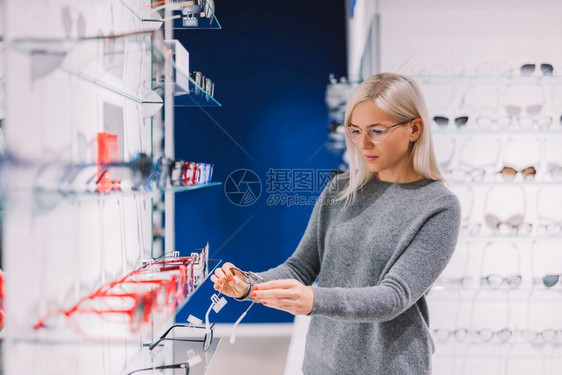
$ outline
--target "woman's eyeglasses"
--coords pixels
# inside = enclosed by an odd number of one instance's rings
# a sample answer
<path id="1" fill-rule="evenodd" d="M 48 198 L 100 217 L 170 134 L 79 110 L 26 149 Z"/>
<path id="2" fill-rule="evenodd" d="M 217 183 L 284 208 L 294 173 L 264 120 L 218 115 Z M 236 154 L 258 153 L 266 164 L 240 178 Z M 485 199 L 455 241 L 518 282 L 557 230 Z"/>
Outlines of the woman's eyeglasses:
<path id="1" fill-rule="evenodd" d="M 375 126 L 371 127 L 366 130 L 362 130 L 357 127 L 349 125 L 345 127 L 346 133 L 353 143 L 360 143 L 364 132 L 371 143 L 377 144 L 383 142 L 387 136 L 390 129 L 403 125 L 410 123 L 414 119 L 410 119 L 396 124 L 392 125 L 388 127 Z"/>

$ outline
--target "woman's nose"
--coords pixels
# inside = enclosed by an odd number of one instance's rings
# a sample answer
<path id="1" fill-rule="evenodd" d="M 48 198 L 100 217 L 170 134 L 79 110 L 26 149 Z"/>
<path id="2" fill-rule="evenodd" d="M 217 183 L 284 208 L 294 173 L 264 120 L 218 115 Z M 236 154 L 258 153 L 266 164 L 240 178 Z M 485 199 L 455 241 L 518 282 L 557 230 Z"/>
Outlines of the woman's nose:
<path id="1" fill-rule="evenodd" d="M 372 148 L 373 144 L 369 139 L 366 133 L 362 132 L 361 135 L 359 143 L 360 148 L 363 149 L 368 149 Z"/>

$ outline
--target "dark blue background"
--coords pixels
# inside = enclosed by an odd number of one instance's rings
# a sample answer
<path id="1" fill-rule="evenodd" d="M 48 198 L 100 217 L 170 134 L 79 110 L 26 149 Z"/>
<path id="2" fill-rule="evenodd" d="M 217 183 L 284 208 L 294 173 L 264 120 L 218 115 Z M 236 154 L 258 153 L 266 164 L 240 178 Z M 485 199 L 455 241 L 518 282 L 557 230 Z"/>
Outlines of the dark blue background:
<path id="1" fill-rule="evenodd" d="M 340 77 L 346 74 L 345 20 L 345 0 L 280 1 L 247 0 L 241 1 L 217 1 L 217 15 L 223 30 L 179 30 L 175 35 L 189 51 L 191 71 L 198 70 L 216 81 L 215 96 L 223 106 L 218 108 L 177 108 L 175 112 L 175 156 L 185 160 L 215 163 L 213 181 L 224 182 L 230 173 L 240 168 L 251 169 L 262 181 L 262 195 L 256 203 L 247 207 L 237 207 L 226 198 L 223 185 L 176 195 L 176 247 L 186 253 L 210 241 L 212 257 L 229 261 L 243 269 L 262 271 L 282 263 L 296 248 L 307 225 L 313 206 L 273 206 L 267 204 L 266 173 L 270 168 L 303 169 L 337 169 L 339 158 L 329 153 L 324 146 L 327 134 L 327 111 L 324 98 L 330 72 Z M 178 315 L 176 320 L 184 322 L 189 312 L 203 319 L 213 291 L 208 281 Z M 292 316 L 286 313 L 256 305 L 243 322 L 292 322 Z M 219 322 L 234 322 L 248 305 L 230 300 L 218 316 L 212 313 L 211 320 Z M 231 135 L 232 139 L 222 131 L 221 127 Z"/>

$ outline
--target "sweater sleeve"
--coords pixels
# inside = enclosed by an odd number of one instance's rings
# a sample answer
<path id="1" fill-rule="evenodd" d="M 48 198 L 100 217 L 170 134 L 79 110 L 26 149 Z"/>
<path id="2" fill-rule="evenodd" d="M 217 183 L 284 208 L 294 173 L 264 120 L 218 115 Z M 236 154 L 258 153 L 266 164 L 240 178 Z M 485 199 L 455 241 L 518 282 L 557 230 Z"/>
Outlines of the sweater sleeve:
<path id="1" fill-rule="evenodd" d="M 267 281 L 281 279 L 295 279 L 306 285 L 311 285 L 316 279 L 320 271 L 321 260 L 319 234 L 319 223 L 324 204 L 330 204 L 330 199 L 335 199 L 335 195 L 329 193 L 336 192 L 341 181 L 336 174 L 325 187 L 315 203 L 305 231 L 295 251 L 285 262 L 278 266 L 263 272 L 256 273 Z M 254 301 L 249 292 L 246 296 L 236 299 L 240 301 Z M 250 292 L 254 284 L 250 282 Z"/>
<path id="2" fill-rule="evenodd" d="M 320 315 L 336 319 L 363 322 L 383 322 L 392 320 L 404 312 L 422 297 L 428 290 L 441 273 L 449 261 L 457 244 L 460 222 L 460 205 L 456 196 L 448 195 L 436 200 L 436 208 L 421 226 L 405 249 L 388 270 L 378 285 L 368 287 L 352 288 L 335 288 L 313 287 L 314 299 L 314 305 L 311 315 Z"/>
<path id="3" fill-rule="evenodd" d="M 258 274 L 266 280 L 285 279 L 295 279 L 306 285 L 311 285 L 316 279 L 320 271 L 321 259 L 321 242 L 319 238 L 319 224 L 323 206 L 330 203 L 329 199 L 335 199 L 335 195 L 329 193 L 337 191 L 337 184 L 341 182 L 336 174 L 325 187 L 315 203 L 312 213 L 305 231 L 294 253 L 293 253 L 283 264 Z"/>

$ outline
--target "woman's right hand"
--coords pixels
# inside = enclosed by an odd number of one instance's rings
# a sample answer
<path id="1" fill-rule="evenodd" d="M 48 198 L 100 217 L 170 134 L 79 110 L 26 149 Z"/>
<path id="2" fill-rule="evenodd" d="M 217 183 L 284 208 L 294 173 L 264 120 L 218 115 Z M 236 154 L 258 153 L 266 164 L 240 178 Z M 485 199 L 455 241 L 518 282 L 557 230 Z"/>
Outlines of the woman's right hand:
<path id="1" fill-rule="evenodd" d="M 221 267 L 216 269 L 214 274 L 210 277 L 214 284 L 214 289 L 220 291 L 221 293 L 234 298 L 241 298 L 246 297 L 249 293 L 250 285 L 241 278 L 241 274 L 233 264 L 227 262 Z"/>

